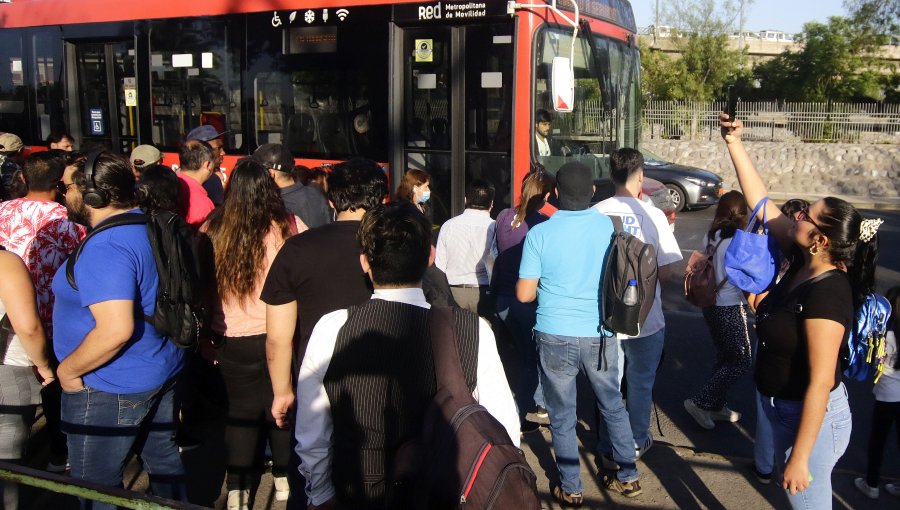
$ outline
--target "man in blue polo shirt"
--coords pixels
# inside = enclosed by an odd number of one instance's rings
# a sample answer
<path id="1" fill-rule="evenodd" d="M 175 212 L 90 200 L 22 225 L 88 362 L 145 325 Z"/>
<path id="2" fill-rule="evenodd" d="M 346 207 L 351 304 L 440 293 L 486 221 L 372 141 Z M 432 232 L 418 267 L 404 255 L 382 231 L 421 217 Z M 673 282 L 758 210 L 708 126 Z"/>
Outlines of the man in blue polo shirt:
<path id="1" fill-rule="evenodd" d="M 174 379 L 183 364 L 183 352 L 154 329 L 143 317 L 153 315 L 159 279 L 144 224 L 113 227 L 91 236 L 85 244 L 74 266 L 74 278 L 77 289 L 68 283 L 65 263 L 56 273 L 52 286 L 56 299 L 53 314 L 55 355 L 61 360 L 57 373 L 63 392 L 61 410 L 63 431 L 67 434 L 72 477 L 110 486 L 121 486 L 124 467 L 131 450 L 140 455 L 156 496 L 185 501 L 184 471 L 175 441 Z M 135 179 L 128 161 L 110 153 L 101 153 L 92 166 L 94 171 L 74 171 L 71 185 L 67 186 L 66 205 L 73 220 L 96 229 L 115 215 L 135 213 Z M 89 508 L 96 510 L 116 507 L 93 501 Z"/>
<path id="2" fill-rule="evenodd" d="M 526 235 L 516 291 L 520 302 L 530 302 L 538 298 L 537 321 L 534 329 L 538 345 L 542 382 L 561 485 L 553 489 L 553 497 L 564 506 L 580 506 L 583 500 L 576 426 L 576 376 L 580 370 L 585 374 L 593 389 L 613 446 L 613 457 L 620 467 L 615 476 L 604 477 L 603 483 L 608 489 L 630 497 L 637 496 L 641 491 L 631 427 L 619 387 L 617 350 L 613 339 L 604 337 L 601 327 L 599 298 L 603 275 L 604 261 L 615 228 L 609 218 L 589 208 L 594 189 L 591 169 L 580 163 L 573 162 L 562 165 L 556 176 L 560 209 L 547 221 L 532 228 Z"/>

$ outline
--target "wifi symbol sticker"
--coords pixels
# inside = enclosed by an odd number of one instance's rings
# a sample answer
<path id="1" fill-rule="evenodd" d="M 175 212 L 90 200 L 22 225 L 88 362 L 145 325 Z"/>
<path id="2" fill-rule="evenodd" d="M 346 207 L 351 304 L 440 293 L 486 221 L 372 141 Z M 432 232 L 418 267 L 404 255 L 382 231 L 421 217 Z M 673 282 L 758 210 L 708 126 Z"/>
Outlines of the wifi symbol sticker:
<path id="1" fill-rule="evenodd" d="M 340 21 L 344 21 L 348 16 L 350 12 L 346 9 L 338 9 L 335 13 L 339 19 Z"/>

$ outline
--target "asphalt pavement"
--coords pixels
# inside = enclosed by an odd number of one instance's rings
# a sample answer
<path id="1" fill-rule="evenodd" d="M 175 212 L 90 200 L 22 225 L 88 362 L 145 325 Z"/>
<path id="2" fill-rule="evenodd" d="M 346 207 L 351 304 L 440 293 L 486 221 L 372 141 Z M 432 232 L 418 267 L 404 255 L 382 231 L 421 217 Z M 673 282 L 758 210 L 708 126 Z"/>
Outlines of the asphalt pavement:
<path id="1" fill-rule="evenodd" d="M 664 285 L 663 302 L 667 323 L 665 356 L 657 378 L 651 429 L 656 445 L 637 463 L 642 475 L 643 494 L 632 499 L 608 493 L 600 486 L 595 449 L 596 412 L 589 387 L 581 380 L 579 386 L 579 434 L 586 508 L 697 509 L 749 509 L 790 508 L 782 491 L 776 484 L 761 485 L 751 472 L 755 423 L 754 387 L 750 376 L 744 377 L 729 392 L 728 406 L 744 415 L 737 424 L 718 423 L 713 431 L 700 428 L 683 409 L 682 402 L 700 388 L 710 373 L 714 358 L 711 341 L 700 311 L 682 299 L 683 262 Z M 872 404 L 871 383 L 847 383 L 854 422 L 850 446 L 833 473 L 834 509 L 900 509 L 900 500 L 883 492 L 877 501 L 867 499 L 854 488 L 853 479 L 864 474 Z M 224 460 L 221 445 L 221 422 L 213 419 L 202 446 L 183 455 L 190 472 L 201 473 L 193 477 L 191 500 L 196 503 L 224 508 Z M 900 211 L 864 211 L 865 217 L 882 217 L 878 287 L 881 292 L 900 282 Z M 550 496 L 550 488 L 557 478 L 548 428 L 542 427 L 540 431 L 523 437 L 523 447 L 537 475 L 544 508 L 559 509 Z M 713 215 L 712 209 L 678 214 L 675 233 L 686 259 L 700 244 Z M 26 508 L 75 508 L 74 500 L 27 489 L 25 495 L 29 502 Z M 900 447 L 892 436 L 888 443 L 882 481 L 900 480 Z M 271 476 L 265 475 L 256 497 L 254 509 L 283 509 L 285 504 L 272 500 Z M 36 467 L 46 462 L 46 442 L 41 421 L 36 425 L 29 464 Z M 140 490 L 147 488 L 147 477 L 134 460 L 128 467 L 125 487 Z"/>

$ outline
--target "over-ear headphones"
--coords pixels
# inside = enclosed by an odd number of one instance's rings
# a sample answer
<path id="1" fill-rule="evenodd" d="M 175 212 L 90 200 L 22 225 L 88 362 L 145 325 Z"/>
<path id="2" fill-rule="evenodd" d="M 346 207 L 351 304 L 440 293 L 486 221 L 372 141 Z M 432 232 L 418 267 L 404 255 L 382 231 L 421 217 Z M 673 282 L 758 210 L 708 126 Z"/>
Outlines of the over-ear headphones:
<path id="1" fill-rule="evenodd" d="M 82 199 L 85 204 L 95 209 L 103 208 L 109 204 L 109 194 L 102 190 L 97 188 L 94 178 L 94 168 L 98 157 L 106 151 L 102 150 L 95 150 L 88 154 L 85 164 L 84 171 L 86 187 L 82 194 Z"/>

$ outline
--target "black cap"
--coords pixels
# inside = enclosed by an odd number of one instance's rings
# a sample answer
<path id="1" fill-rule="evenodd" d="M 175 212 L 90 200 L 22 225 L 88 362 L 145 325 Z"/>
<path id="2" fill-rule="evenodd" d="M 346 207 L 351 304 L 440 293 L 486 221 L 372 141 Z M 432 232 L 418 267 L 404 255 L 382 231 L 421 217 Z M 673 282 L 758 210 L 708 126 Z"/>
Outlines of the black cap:
<path id="1" fill-rule="evenodd" d="M 267 168 L 286 173 L 292 173 L 294 166 L 294 160 L 291 154 L 280 144 L 271 143 L 265 144 L 256 149 L 253 154 L 253 159 L 266 166 Z"/>
<path id="2" fill-rule="evenodd" d="M 557 187 L 560 209 L 576 211 L 587 209 L 593 196 L 593 177 L 591 169 L 579 162 L 568 162 L 560 167 L 556 175 Z"/>

